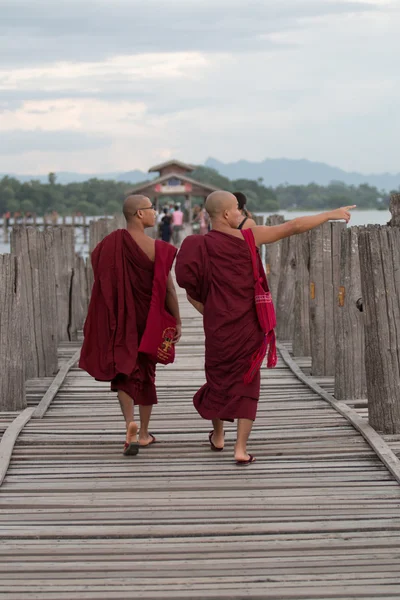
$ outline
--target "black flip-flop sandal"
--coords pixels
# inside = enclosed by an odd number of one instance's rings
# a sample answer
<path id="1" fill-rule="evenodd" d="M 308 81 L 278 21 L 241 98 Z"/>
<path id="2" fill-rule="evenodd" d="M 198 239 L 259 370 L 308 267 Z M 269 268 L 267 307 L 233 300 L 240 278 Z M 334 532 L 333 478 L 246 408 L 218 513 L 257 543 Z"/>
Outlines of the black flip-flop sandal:
<path id="1" fill-rule="evenodd" d="M 256 461 L 256 459 L 253 455 L 249 454 L 249 459 L 244 461 L 238 460 L 240 461 L 236 461 L 236 466 L 247 466 Z"/>
<path id="2" fill-rule="evenodd" d="M 210 446 L 212 451 L 216 452 L 220 452 L 223 451 L 224 448 L 222 447 L 223 448 L 216 447 L 212 441 L 212 437 L 214 433 L 214 430 L 212 430 L 209 434 L 209 440 Z"/>
<path id="3" fill-rule="evenodd" d="M 156 443 L 157 443 L 157 441 L 154 435 L 150 433 L 149 434 L 149 435 L 152 439 L 149 443 L 144 445 L 140 444 L 139 444 L 141 448 L 146 448 Z"/>
<path id="4" fill-rule="evenodd" d="M 125 442 L 124 448 L 123 452 L 124 456 L 134 456 L 138 454 L 139 450 L 139 446 L 138 442 Z"/>

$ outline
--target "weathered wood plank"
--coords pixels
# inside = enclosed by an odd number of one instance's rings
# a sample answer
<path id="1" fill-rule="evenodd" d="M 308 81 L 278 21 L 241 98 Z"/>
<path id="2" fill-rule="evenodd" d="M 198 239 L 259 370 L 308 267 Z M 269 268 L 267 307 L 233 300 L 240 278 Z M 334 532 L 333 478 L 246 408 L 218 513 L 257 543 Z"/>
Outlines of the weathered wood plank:
<path id="1" fill-rule="evenodd" d="M 275 307 L 277 302 L 279 282 L 281 273 L 282 242 L 279 241 L 275 243 L 266 245 L 266 272 L 269 286 L 272 296 Z M 267 226 L 273 226 L 281 224 L 285 221 L 283 215 L 272 215 L 267 218 L 266 223 Z"/>
<path id="2" fill-rule="evenodd" d="M 355 227 L 342 230 L 341 246 L 339 287 L 337 289 L 335 328 L 336 349 L 335 372 L 335 397 L 339 400 L 352 400 L 367 397 L 365 366 L 364 345 L 364 324 L 365 316 L 362 297 L 360 265 L 358 247 L 358 237 L 360 228 Z"/>
<path id="3" fill-rule="evenodd" d="M 400 256 L 400 229 L 396 227 L 369 226 L 359 233 L 359 242 L 362 294 L 365 305 L 365 356 L 369 421 L 374 428 L 386 434 L 400 433 L 400 399 L 399 395 L 400 383 L 400 276 L 399 272 Z"/>
<path id="4" fill-rule="evenodd" d="M 25 386 L 25 365 L 22 359 L 23 344 L 22 335 L 22 318 L 21 285 L 21 265 L 20 260 L 13 256 L 9 255 L 0 255 L 0 411 L 13 411 L 22 410 L 26 407 Z"/>
<path id="5" fill-rule="evenodd" d="M 47 376 L 52 375 L 57 369 L 57 312 L 56 287 L 54 275 L 54 255 L 51 249 L 53 237 L 50 230 L 41 232 L 33 228 L 16 227 L 13 231 L 11 239 L 11 246 L 13 254 L 21 258 L 21 320 L 23 340 L 22 353 L 27 378 Z"/>
<path id="6" fill-rule="evenodd" d="M 295 260 L 296 264 L 295 279 L 294 318 L 293 349 L 294 356 L 310 356 L 311 352 L 310 325 L 309 305 L 310 291 L 309 283 L 310 253 L 310 237 L 309 232 L 295 236 L 294 240 L 295 246 Z"/>
<path id="7" fill-rule="evenodd" d="M 310 324 L 312 367 L 313 376 L 326 375 L 335 375 L 335 331 L 334 327 L 335 317 L 335 296 L 334 292 L 338 284 L 338 258 L 340 251 L 340 232 L 346 226 L 342 223 L 328 222 L 310 232 Z"/>

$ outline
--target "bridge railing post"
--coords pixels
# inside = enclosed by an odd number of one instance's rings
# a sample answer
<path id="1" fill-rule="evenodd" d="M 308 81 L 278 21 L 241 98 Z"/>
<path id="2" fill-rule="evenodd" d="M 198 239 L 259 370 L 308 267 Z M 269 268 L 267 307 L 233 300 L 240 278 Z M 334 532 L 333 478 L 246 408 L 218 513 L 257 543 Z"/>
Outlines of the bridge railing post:
<path id="1" fill-rule="evenodd" d="M 54 254 L 52 250 L 53 236 L 51 230 L 40 231 L 36 228 L 18 226 L 13 229 L 11 240 L 12 254 L 20 258 L 21 272 L 21 321 L 23 341 L 22 352 L 22 359 L 25 364 L 27 378 L 52 376 L 58 369 L 57 348 L 58 342 L 56 282 Z"/>
<path id="2" fill-rule="evenodd" d="M 310 335 L 311 341 L 312 375 L 323 376 L 335 376 L 335 316 L 336 308 L 334 300 L 334 290 L 338 289 L 339 273 L 340 237 L 342 229 L 347 225 L 337 222 L 328 222 L 310 232 Z"/>
<path id="3" fill-rule="evenodd" d="M 359 233 L 359 250 L 361 274 L 362 294 L 365 313 L 365 359 L 369 421 L 372 427 L 385 434 L 400 434 L 400 278 L 399 274 L 400 256 L 400 227 L 370 225 Z"/>
<path id="4" fill-rule="evenodd" d="M 269 286 L 275 306 L 277 302 L 278 291 L 281 267 L 282 239 L 281 241 L 266 245 L 266 252 L 265 267 Z M 284 217 L 278 214 L 269 216 L 266 221 L 266 226 L 271 226 L 281 224 L 284 222 Z"/>
<path id="5" fill-rule="evenodd" d="M 72 276 L 71 291 L 70 320 L 69 327 L 69 335 L 71 340 L 77 340 L 78 336 L 78 331 L 82 329 L 83 327 L 87 312 L 89 294 L 85 259 L 77 254 L 75 254 L 74 259 L 73 278 Z"/>
<path id="6" fill-rule="evenodd" d="M 21 260 L 9 254 L 0 255 L 0 381 L 0 411 L 18 411 L 26 408 L 25 383 L 25 364 L 22 358 L 23 347 L 22 328 L 21 283 Z"/>
<path id="7" fill-rule="evenodd" d="M 336 354 L 335 367 L 335 397 L 339 400 L 353 400 L 367 398 L 364 347 L 364 328 L 365 314 L 363 307 L 358 241 L 359 233 L 363 229 L 359 227 L 351 227 L 342 231 L 341 236 L 340 271 L 339 286 L 335 291 L 336 312 L 335 325 Z"/>
<path id="8" fill-rule="evenodd" d="M 75 236 L 73 227 L 56 227 L 51 230 L 52 236 L 52 250 L 54 257 L 56 287 L 57 309 L 57 329 L 58 341 L 70 341 L 70 315 L 71 307 L 72 279 L 74 274 L 75 252 Z"/>
<path id="9" fill-rule="evenodd" d="M 280 251 L 281 255 L 279 280 L 276 304 L 276 309 L 277 325 L 276 329 L 277 337 L 282 341 L 292 341 L 294 333 L 295 321 L 294 315 L 295 303 L 296 269 L 296 243 L 295 236 L 281 239 L 281 246 Z"/>
<path id="10" fill-rule="evenodd" d="M 309 303 L 310 294 L 309 275 L 310 253 L 310 234 L 308 232 L 294 236 L 296 269 L 295 276 L 294 318 L 293 351 L 293 356 L 311 356 L 310 326 Z"/>

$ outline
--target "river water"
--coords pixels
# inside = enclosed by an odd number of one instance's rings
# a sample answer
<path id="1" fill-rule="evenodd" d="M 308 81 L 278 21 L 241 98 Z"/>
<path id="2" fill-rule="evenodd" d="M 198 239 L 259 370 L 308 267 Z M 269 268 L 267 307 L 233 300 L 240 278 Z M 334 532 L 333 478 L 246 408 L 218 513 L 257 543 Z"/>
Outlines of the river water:
<path id="1" fill-rule="evenodd" d="M 390 220 L 391 216 L 389 210 L 359 210 L 355 209 L 352 213 L 351 225 L 359 226 L 371 224 L 377 224 L 384 225 Z M 83 239 L 83 229 L 77 229 L 76 238 L 76 251 L 85 256 L 87 255 L 88 249 Z M 321 211 L 294 212 L 296 211 L 279 211 L 279 214 L 282 214 L 286 220 L 293 219 L 297 217 L 315 214 Z M 5 243 L 2 238 L 3 233 L 1 228 L 0 230 L 0 254 L 6 253 L 10 252 L 10 248 L 9 243 Z M 87 222 L 100 218 L 98 217 L 87 217 Z M 266 217 L 273 213 L 260 213 Z M 42 220 L 38 217 L 38 224 Z M 67 218 L 67 223 L 71 220 Z"/>

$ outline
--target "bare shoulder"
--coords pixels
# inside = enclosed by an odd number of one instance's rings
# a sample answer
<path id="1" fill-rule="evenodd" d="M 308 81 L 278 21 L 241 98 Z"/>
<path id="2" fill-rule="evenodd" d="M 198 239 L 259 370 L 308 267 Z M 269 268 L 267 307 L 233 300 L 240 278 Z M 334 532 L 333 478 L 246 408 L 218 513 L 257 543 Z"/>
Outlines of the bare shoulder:
<path id="1" fill-rule="evenodd" d="M 145 234 L 141 234 L 133 235 L 131 234 L 133 238 L 143 252 L 153 261 L 155 260 L 155 240 L 151 238 Z"/>
<path id="2" fill-rule="evenodd" d="M 257 226 L 256 222 L 251 218 L 248 218 L 245 222 L 243 226 L 242 225 L 242 230 L 245 229 L 253 228 Z"/>

